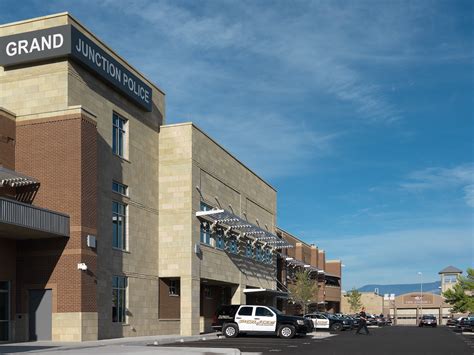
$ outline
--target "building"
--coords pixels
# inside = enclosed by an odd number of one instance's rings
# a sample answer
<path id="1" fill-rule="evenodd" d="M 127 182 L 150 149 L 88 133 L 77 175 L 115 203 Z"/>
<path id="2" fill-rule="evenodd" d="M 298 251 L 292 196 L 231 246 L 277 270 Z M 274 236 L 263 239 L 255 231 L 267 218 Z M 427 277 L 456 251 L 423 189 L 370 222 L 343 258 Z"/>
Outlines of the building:
<path id="1" fill-rule="evenodd" d="M 382 313 L 386 315 L 389 313 L 389 305 L 387 300 L 384 300 L 384 297 L 374 292 L 360 292 L 361 296 L 360 300 L 363 307 L 365 307 L 367 313 L 378 315 Z M 351 310 L 348 300 L 345 296 L 348 293 L 344 292 L 341 301 L 341 312 L 347 314 L 352 314 L 357 313 L 361 310 Z"/>
<path id="2" fill-rule="evenodd" d="M 0 323 L 0 341 L 54 340 L 59 341 L 81 341 L 116 337 L 167 334 L 191 335 L 208 330 L 214 310 L 218 305 L 233 303 L 256 303 L 277 305 L 288 293 L 278 287 L 277 264 L 283 249 L 291 250 L 294 245 L 276 235 L 276 190 L 193 124 L 165 125 L 165 93 L 129 64 L 67 12 L 0 26 L 0 165 L 0 303 L 8 311 Z M 339 281 L 341 264 L 324 261 L 324 253 L 318 251 L 318 263 Z"/>
<path id="3" fill-rule="evenodd" d="M 279 276 L 279 283 L 286 290 L 289 284 L 293 283 L 295 279 L 295 272 L 298 270 L 309 270 L 312 278 L 317 282 L 318 286 L 317 295 L 314 296 L 315 302 L 308 307 L 312 311 L 326 311 L 334 313 L 340 312 L 341 298 L 341 287 L 342 265 L 340 260 L 326 260 L 325 251 L 320 249 L 314 245 L 309 245 L 283 229 L 277 227 L 277 235 L 290 244 L 293 248 L 283 248 L 278 264 Z M 287 312 L 299 314 L 302 311 L 297 308 L 286 305 Z M 282 305 L 286 303 L 282 302 Z"/>
<path id="4" fill-rule="evenodd" d="M 452 289 L 457 282 L 458 278 L 462 273 L 462 270 L 459 269 L 453 266 L 449 266 L 441 270 L 438 274 L 440 275 L 441 279 L 441 291 L 442 293 L 450 289 Z"/>

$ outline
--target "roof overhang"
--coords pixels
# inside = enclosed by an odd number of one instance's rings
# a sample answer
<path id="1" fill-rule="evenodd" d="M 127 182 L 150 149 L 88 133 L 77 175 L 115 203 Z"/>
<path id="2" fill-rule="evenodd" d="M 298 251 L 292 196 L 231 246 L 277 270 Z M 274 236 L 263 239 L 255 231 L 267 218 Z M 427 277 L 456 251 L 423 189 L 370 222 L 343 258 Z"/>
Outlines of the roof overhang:
<path id="1" fill-rule="evenodd" d="M 11 187 L 15 188 L 17 187 L 32 186 L 39 186 L 40 182 L 35 179 L 25 175 L 9 169 L 0 166 L 0 187 Z"/>
<path id="2" fill-rule="evenodd" d="M 252 294 L 267 295 L 271 296 L 284 298 L 288 297 L 288 292 L 281 291 L 269 289 L 259 288 L 248 288 L 242 291 L 246 294 Z"/>
<path id="3" fill-rule="evenodd" d="M 302 268 L 309 271 L 310 273 L 312 272 L 320 274 L 325 274 L 324 270 L 319 269 L 311 265 L 305 263 L 292 257 L 287 256 L 282 254 L 282 257 L 290 267 L 297 267 Z"/>
<path id="4" fill-rule="evenodd" d="M 291 248 L 294 246 L 287 242 L 271 232 L 253 224 L 228 211 L 221 209 L 212 209 L 214 210 L 202 211 L 197 211 L 196 216 L 202 221 L 207 221 L 212 228 L 222 227 L 225 231 L 223 236 L 228 237 L 234 236 L 239 239 L 241 238 L 249 240 L 252 242 L 257 243 L 275 250 L 283 248 Z"/>

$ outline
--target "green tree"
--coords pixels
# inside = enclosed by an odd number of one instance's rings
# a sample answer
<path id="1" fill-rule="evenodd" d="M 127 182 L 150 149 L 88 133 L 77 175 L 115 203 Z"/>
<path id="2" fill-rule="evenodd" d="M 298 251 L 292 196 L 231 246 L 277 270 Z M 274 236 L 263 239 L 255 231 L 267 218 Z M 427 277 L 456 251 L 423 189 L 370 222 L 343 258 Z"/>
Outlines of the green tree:
<path id="1" fill-rule="evenodd" d="M 312 303 L 317 302 L 317 291 L 318 293 L 317 283 L 311 279 L 309 270 L 305 270 L 296 272 L 296 279 L 295 283 L 288 286 L 290 299 L 297 304 L 300 305 L 303 311 L 303 315 L 307 313 L 308 305 Z"/>
<path id="2" fill-rule="evenodd" d="M 467 268 L 467 277 L 458 276 L 458 280 L 454 287 L 444 292 L 443 295 L 445 298 L 447 303 L 453 305 L 452 312 L 455 313 L 467 313 L 465 312 L 474 313 L 474 268 Z"/>
<path id="3" fill-rule="evenodd" d="M 347 293 L 343 296 L 347 298 L 350 308 L 350 310 L 354 313 L 358 312 L 361 309 L 362 305 L 361 298 L 362 294 L 356 289 L 352 287 L 352 290 L 347 292 Z"/>

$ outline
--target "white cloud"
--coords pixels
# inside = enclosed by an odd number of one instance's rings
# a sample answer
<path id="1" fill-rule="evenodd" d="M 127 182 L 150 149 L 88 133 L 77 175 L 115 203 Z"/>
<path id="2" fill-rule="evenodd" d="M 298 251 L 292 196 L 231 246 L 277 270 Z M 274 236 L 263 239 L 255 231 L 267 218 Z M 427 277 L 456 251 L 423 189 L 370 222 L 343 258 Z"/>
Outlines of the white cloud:
<path id="1" fill-rule="evenodd" d="M 464 195 L 464 199 L 469 206 L 474 207 L 474 164 L 464 164 L 451 168 L 430 167 L 410 173 L 406 180 L 399 185 L 404 190 L 414 192 L 420 192 L 430 190 L 440 190 L 458 188 L 462 188 Z"/>

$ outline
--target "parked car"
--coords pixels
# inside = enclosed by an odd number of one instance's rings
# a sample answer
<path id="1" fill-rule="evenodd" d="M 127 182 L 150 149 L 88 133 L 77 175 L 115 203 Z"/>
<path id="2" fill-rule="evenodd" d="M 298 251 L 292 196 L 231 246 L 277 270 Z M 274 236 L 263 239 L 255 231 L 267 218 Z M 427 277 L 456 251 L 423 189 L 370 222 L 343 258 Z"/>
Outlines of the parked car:
<path id="1" fill-rule="evenodd" d="M 387 324 L 387 323 L 386 319 L 382 316 L 383 317 L 379 316 L 377 316 L 375 317 L 376 323 L 379 327 L 382 326 L 386 326 Z"/>
<path id="2" fill-rule="evenodd" d="M 313 323 L 313 327 L 316 329 L 329 329 L 330 327 L 330 321 L 327 316 L 323 314 L 313 313 L 312 314 L 308 314 L 303 317 L 310 319 Z"/>
<path id="3" fill-rule="evenodd" d="M 367 315 L 367 320 L 366 322 L 367 326 L 377 325 L 377 321 L 374 315 L 368 314 Z"/>
<path id="4" fill-rule="evenodd" d="M 457 327 L 459 323 L 463 317 L 461 316 L 462 317 L 454 318 L 448 318 L 447 321 L 446 325 L 448 326 L 452 326 Z"/>
<path id="5" fill-rule="evenodd" d="M 435 316 L 431 315 L 423 315 L 420 319 L 419 323 L 419 327 L 427 326 L 436 327 L 437 325 L 437 320 Z"/>
<path id="6" fill-rule="evenodd" d="M 328 319 L 329 319 L 330 323 L 330 330 L 337 331 L 349 329 L 353 328 L 352 327 L 352 323 L 350 320 L 339 317 L 334 314 L 328 313 L 325 314 Z"/>
<path id="7" fill-rule="evenodd" d="M 257 334 L 275 334 L 280 337 L 288 339 L 292 338 L 297 334 L 305 334 L 311 332 L 313 328 L 313 323 L 308 319 L 302 317 L 285 315 L 275 307 L 255 305 L 229 305 L 227 306 L 221 306 L 216 312 L 212 326 L 214 330 L 221 331 L 226 337 L 231 338 L 235 337 L 242 333 Z"/>
<path id="8" fill-rule="evenodd" d="M 457 326 L 459 330 L 464 331 L 474 331 L 474 316 L 470 316 L 468 317 L 462 317 Z"/>

